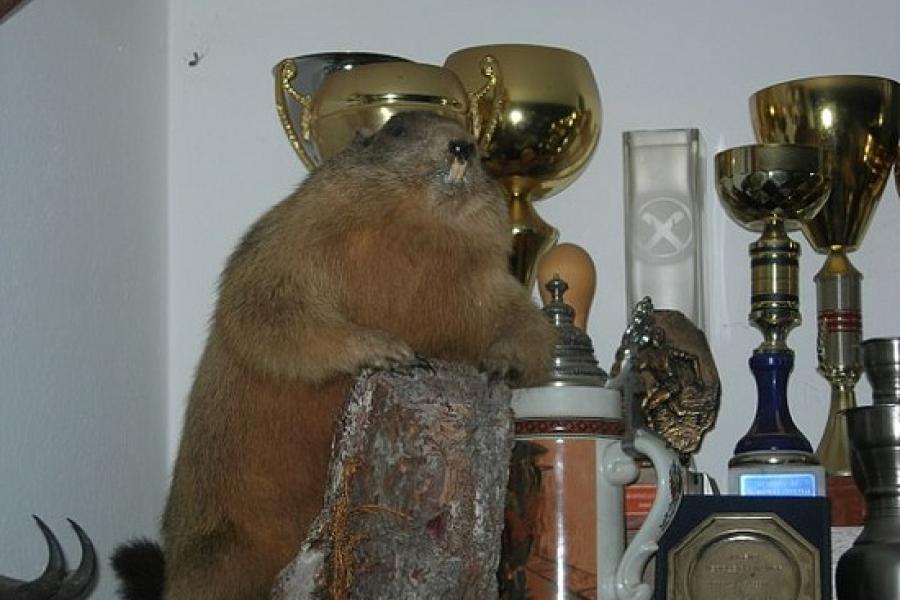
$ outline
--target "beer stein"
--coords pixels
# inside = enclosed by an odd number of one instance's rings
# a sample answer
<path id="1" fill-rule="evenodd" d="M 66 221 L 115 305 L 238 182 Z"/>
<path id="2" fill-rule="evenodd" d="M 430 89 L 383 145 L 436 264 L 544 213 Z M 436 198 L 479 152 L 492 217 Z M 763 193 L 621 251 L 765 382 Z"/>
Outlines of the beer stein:
<path id="1" fill-rule="evenodd" d="M 611 379 L 597 366 L 589 336 L 573 325 L 573 309 L 561 300 L 567 285 L 556 277 L 548 285 L 554 299 L 545 309 L 561 334 L 550 384 L 542 387 L 517 390 L 513 399 L 516 439 L 510 473 L 500 573 L 500 597 L 505 599 L 598 598 L 602 600 L 646 599 L 652 596 L 652 587 L 642 581 L 643 571 L 681 498 L 682 468 L 675 452 L 659 437 L 641 427 L 629 428 L 630 418 L 622 411 L 622 398 L 631 399 L 634 382 L 630 348 L 620 349 L 619 372 Z M 638 478 L 641 455 L 649 458 L 657 472 L 658 489 L 650 513 L 629 545 L 625 546 L 624 486 Z M 629 327 L 628 340 L 642 338 L 636 331 L 643 321 L 635 318 L 638 328 Z"/>

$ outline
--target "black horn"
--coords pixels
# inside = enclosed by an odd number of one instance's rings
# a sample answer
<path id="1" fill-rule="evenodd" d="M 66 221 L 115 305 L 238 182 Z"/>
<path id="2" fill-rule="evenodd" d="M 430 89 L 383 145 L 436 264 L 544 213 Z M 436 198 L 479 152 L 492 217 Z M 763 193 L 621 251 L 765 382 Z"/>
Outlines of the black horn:
<path id="1" fill-rule="evenodd" d="M 66 572 L 63 554 L 58 541 L 48 526 L 38 516 L 33 516 L 45 538 L 49 553 L 48 561 L 43 573 L 36 580 L 24 581 L 0 576 L 0 600 L 76 600 L 91 588 L 96 570 L 96 555 L 93 545 L 85 532 L 74 521 L 69 520 L 79 539 L 82 552 L 81 560 L 78 568 L 70 574 Z"/>
<path id="2" fill-rule="evenodd" d="M 66 576 L 53 600 L 75 600 L 83 597 L 93 586 L 96 570 L 96 555 L 94 547 L 89 537 L 75 521 L 67 519 L 78 537 L 81 548 L 81 557 L 79 565 L 76 570 L 71 572 Z"/>

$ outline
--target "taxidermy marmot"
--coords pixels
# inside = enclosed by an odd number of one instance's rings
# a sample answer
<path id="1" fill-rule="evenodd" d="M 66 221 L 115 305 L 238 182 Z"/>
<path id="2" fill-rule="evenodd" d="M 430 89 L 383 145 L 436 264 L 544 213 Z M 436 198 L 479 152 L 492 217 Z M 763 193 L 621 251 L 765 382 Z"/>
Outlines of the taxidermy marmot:
<path id="1" fill-rule="evenodd" d="M 482 170 L 471 136 L 457 122 L 425 112 L 397 114 L 376 135 L 360 140 L 313 172 L 293 194 L 267 212 L 251 227 L 228 260 L 220 281 L 218 301 L 189 399 L 180 446 L 162 526 L 163 548 L 143 540 L 121 547 L 112 558 L 127 598 L 164 597 L 168 600 L 268 599 L 275 576 L 296 554 L 312 521 L 322 507 L 333 429 L 355 375 L 364 367 L 391 368 L 413 366 L 420 356 L 465 362 L 509 377 L 514 386 L 543 383 L 549 372 L 556 335 L 549 321 L 531 301 L 528 291 L 507 271 L 511 237 L 505 200 L 497 185 Z"/>

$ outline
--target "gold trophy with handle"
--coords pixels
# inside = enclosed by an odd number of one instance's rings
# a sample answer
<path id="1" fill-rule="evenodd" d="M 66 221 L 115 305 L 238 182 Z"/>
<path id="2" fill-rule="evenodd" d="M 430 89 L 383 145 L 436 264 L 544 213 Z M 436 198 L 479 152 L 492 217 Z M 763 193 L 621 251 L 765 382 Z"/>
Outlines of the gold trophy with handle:
<path id="1" fill-rule="evenodd" d="M 275 103 L 278 116 L 290 144 L 307 169 L 311 171 L 323 160 L 318 147 L 312 140 L 311 115 L 310 111 L 313 97 L 330 74 L 342 72 L 348 72 L 362 65 L 383 62 L 410 62 L 403 58 L 384 54 L 360 52 L 325 52 L 292 57 L 283 59 L 272 69 L 275 80 Z"/>
<path id="2" fill-rule="evenodd" d="M 375 134 L 394 114 L 407 111 L 429 111 L 455 119 L 471 130 L 478 132 L 479 116 L 471 110 L 470 97 L 490 93 L 492 79 L 485 76 L 474 82 L 474 93 L 464 89 L 458 77 L 448 69 L 388 55 L 365 53 L 322 53 L 283 59 L 274 68 L 276 109 L 287 138 L 304 165 L 311 171 L 328 158 L 344 149 L 358 136 Z"/>
<path id="3" fill-rule="evenodd" d="M 479 141 L 485 167 L 501 184 L 506 193 L 513 227 L 513 252 L 510 269 L 529 290 L 533 284 L 538 260 L 558 240 L 558 231 L 541 219 L 531 202 L 557 194 L 573 182 L 587 165 L 598 143 L 601 129 L 601 102 L 598 88 L 588 61 L 583 56 L 568 50 L 536 45 L 504 44 L 473 47 L 456 51 L 447 58 L 444 66 L 456 74 L 467 90 L 479 90 L 470 94 L 476 127 L 474 132 Z M 491 85 L 486 89 L 485 78 L 491 78 Z"/>

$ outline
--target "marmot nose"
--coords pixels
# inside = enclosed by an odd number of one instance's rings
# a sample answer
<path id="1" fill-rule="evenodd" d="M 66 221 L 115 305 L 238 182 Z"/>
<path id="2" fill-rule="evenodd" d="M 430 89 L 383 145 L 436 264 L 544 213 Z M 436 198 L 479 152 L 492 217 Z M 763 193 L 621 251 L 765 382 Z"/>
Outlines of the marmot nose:
<path id="1" fill-rule="evenodd" d="M 449 152 L 455 157 L 463 161 L 467 161 L 474 151 L 474 144 L 464 140 L 453 140 L 449 142 L 448 147 Z"/>

